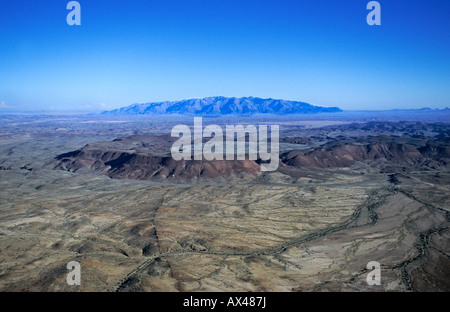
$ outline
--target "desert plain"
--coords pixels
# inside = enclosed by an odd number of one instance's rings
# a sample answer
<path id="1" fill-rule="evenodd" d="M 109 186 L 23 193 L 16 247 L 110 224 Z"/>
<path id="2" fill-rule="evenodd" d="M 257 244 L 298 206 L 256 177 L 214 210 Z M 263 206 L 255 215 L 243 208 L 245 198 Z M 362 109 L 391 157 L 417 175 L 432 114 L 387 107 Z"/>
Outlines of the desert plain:
<path id="1" fill-rule="evenodd" d="M 14 114 L 0 116 L 0 291 L 183 291 L 261 291 L 265 292 L 332 291 L 450 291 L 450 256 L 450 123 L 447 113 L 442 116 L 394 115 L 321 114 L 306 116 L 205 119 L 211 124 L 280 124 L 280 165 L 275 172 L 260 172 L 257 161 L 225 161 L 211 164 L 205 161 L 177 162 L 170 161 L 170 132 L 173 126 L 182 123 L 192 125 L 193 118 L 184 116 L 148 117 L 127 117 L 88 115 L 36 115 Z M 70 286 L 66 281 L 70 260 L 81 264 L 81 286 Z M 367 263 L 375 261 L 381 264 L 381 285 L 369 285 Z"/>

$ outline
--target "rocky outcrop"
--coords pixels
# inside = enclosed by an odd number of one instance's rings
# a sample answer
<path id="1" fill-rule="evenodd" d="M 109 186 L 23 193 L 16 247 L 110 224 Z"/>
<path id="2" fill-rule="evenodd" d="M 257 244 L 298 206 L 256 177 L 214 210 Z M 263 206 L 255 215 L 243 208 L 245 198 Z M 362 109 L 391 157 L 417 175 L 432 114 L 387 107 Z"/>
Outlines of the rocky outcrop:
<path id="1" fill-rule="evenodd" d="M 95 172 L 115 178 L 143 180 L 154 179 L 161 180 L 169 178 L 187 180 L 194 178 L 212 178 L 234 174 L 250 174 L 254 175 L 260 173 L 260 165 L 252 160 L 237 160 L 233 161 L 221 160 L 208 161 L 204 160 L 183 160 L 177 161 L 172 158 L 169 152 L 170 142 L 166 136 L 135 136 L 127 138 L 122 138 L 109 142 L 102 142 L 94 144 L 89 144 L 78 150 L 62 154 L 56 157 L 55 169 L 61 169 L 73 172 Z M 159 149 L 159 154 L 155 149 Z"/>
<path id="2" fill-rule="evenodd" d="M 107 175 L 113 178 L 145 180 L 152 179 L 161 180 L 170 179 L 186 181 L 197 178 L 214 178 L 242 174 L 258 175 L 261 171 L 260 161 L 246 160 L 216 160 L 212 161 L 200 160 L 183 160 L 177 161 L 172 158 L 170 152 L 170 145 L 177 139 L 166 136 L 133 136 L 117 139 L 113 141 L 89 144 L 78 150 L 62 154 L 56 157 L 56 163 L 54 168 L 77 172 L 94 172 Z M 349 167 L 359 162 L 370 164 L 378 162 L 401 165 L 438 167 L 449 163 L 450 157 L 450 147 L 444 144 L 434 142 L 425 144 L 421 146 L 415 146 L 411 144 L 395 142 L 392 137 L 381 136 L 361 142 L 334 141 L 306 151 L 292 150 L 281 155 L 279 168 L 280 172 L 291 175 L 288 169 L 305 168 L 338 168 Z"/>
<path id="3" fill-rule="evenodd" d="M 296 167 L 325 168 L 348 167 L 357 162 L 365 162 L 369 163 L 379 159 L 383 159 L 391 163 L 402 164 L 419 165 L 431 160 L 440 161 L 445 164 L 450 154 L 450 147 L 439 145 L 436 146 L 428 145 L 421 147 L 415 147 L 411 145 L 402 143 L 390 142 L 354 143 L 347 143 L 334 142 L 306 152 L 292 151 L 283 155 L 282 160 L 287 165 Z"/>

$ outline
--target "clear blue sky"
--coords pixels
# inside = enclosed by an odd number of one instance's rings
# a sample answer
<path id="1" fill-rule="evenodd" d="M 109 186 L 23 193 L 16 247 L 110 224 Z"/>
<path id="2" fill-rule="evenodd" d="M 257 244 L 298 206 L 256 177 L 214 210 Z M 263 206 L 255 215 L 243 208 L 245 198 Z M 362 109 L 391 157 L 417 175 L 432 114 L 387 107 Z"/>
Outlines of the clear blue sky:
<path id="1" fill-rule="evenodd" d="M 256 96 L 305 101 L 315 105 L 338 106 L 344 109 L 439 108 L 450 106 L 450 0 L 381 0 L 381 26 L 369 26 L 366 22 L 368 0 L 221 0 L 185 1 L 163 0 L 151 1 L 139 0 L 115 1 L 81 0 L 81 26 L 69 26 L 66 22 L 68 0 L 0 0 L 0 112 L 27 110 L 70 110 L 97 111 L 125 106 L 135 103 L 215 96 Z"/>

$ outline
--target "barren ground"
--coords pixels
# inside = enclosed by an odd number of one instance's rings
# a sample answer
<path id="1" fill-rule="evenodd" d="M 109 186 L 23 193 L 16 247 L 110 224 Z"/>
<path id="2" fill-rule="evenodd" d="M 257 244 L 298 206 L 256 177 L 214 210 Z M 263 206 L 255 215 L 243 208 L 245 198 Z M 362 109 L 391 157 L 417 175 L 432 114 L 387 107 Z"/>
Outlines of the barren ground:
<path id="1" fill-rule="evenodd" d="M 278 172 L 256 175 L 232 175 L 214 179 L 200 179 L 189 181 L 162 181 L 115 179 L 93 172 L 72 172 L 54 169 L 55 157 L 88 144 L 136 134 L 167 134 L 178 119 L 167 122 L 140 120 L 136 122 L 70 117 L 43 117 L 11 116 L 2 118 L 0 144 L 0 291 L 449 291 L 450 257 L 449 166 L 443 163 L 435 168 L 401 164 L 392 164 L 379 160 L 368 163 L 358 162 L 349 167 L 329 168 L 296 168 L 296 174 L 289 175 Z M 427 140 L 448 143 L 448 126 L 442 125 L 441 137 L 437 138 L 436 128 L 417 125 L 408 133 L 390 128 L 377 129 L 373 124 L 363 130 L 344 120 L 307 120 L 284 120 L 279 123 L 285 137 L 301 137 L 310 141 L 287 141 L 281 144 L 282 151 L 315 148 L 334 140 L 355 140 L 377 135 L 396 134 L 408 140 Z M 82 286 L 73 287 L 66 284 L 67 263 L 74 260 L 81 264 Z M 381 265 L 381 286 L 369 286 L 366 282 L 368 261 L 378 261 Z"/>

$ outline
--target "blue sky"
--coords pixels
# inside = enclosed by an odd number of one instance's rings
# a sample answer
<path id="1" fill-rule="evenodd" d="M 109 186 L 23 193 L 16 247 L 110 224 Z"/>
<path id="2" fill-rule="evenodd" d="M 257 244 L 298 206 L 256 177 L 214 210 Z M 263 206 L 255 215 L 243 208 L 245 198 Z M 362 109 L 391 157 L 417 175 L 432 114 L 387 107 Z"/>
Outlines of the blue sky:
<path id="1" fill-rule="evenodd" d="M 251 96 L 305 101 L 315 105 L 338 106 L 344 109 L 442 108 L 450 105 L 450 0 L 394 1 L 381 0 L 381 26 L 369 26 L 366 22 L 368 0 L 201 0 L 115 1 L 79 0 L 81 7 L 81 26 L 67 26 L 67 0 L 0 0 L 0 112 L 53 110 L 62 111 L 96 111 L 121 107 L 135 103 L 216 96 Z"/>

